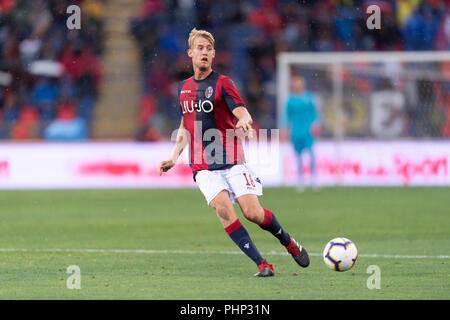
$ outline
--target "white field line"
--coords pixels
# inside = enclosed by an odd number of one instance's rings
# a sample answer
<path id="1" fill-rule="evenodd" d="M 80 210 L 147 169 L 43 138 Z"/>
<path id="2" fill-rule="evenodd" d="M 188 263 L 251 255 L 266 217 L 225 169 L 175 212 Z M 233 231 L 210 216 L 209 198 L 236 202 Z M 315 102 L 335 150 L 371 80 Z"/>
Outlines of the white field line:
<path id="1" fill-rule="evenodd" d="M 244 254 L 240 251 L 214 251 L 192 250 L 159 250 L 137 249 L 72 249 L 50 248 L 0 248 L 0 252 L 26 252 L 59 253 L 123 253 L 146 254 L 192 254 L 196 255 L 221 254 L 227 255 L 240 254 Z M 432 256 L 428 255 L 408 255 L 386 254 L 358 254 L 358 257 L 371 258 L 401 259 L 450 259 L 450 255 L 436 255 Z M 267 252 L 262 252 L 263 255 L 288 255 L 288 252 L 269 251 Z M 319 253 L 309 253 L 310 256 L 323 256 Z"/>

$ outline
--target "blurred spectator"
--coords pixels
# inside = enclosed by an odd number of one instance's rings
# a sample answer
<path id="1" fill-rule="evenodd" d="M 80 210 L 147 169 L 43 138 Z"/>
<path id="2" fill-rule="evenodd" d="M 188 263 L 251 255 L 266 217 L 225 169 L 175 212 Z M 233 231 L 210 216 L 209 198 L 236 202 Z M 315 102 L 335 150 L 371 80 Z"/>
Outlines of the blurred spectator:
<path id="1" fill-rule="evenodd" d="M 436 37 L 434 41 L 434 49 L 439 50 L 450 50 L 450 4 L 449 2 L 449 6 L 444 14 L 440 24 L 437 31 Z"/>
<path id="2" fill-rule="evenodd" d="M 88 128 L 92 117 L 92 112 L 101 79 L 99 60 L 103 42 L 102 27 L 104 15 L 104 0 L 79 0 L 75 1 L 65 0 L 0 0 L 0 72 L 11 75 L 14 80 L 10 84 L 0 83 L 0 108 L 2 116 L 0 120 L 0 138 L 26 139 L 43 138 L 46 127 L 58 118 L 78 117 L 88 123 L 79 128 Z M 82 28 L 78 30 L 69 30 L 66 25 L 67 16 L 66 9 L 70 4 L 76 4 L 82 7 Z"/>

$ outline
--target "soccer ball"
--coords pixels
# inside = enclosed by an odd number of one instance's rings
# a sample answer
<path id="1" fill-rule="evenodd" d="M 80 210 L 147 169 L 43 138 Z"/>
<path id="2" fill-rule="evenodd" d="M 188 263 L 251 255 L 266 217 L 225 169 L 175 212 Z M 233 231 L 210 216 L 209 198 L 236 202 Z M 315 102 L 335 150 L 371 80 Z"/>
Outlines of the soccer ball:
<path id="1" fill-rule="evenodd" d="M 352 268 L 356 262 L 358 254 L 357 249 L 354 243 L 350 240 L 346 238 L 335 238 L 328 242 L 324 249 L 323 254 L 323 258 L 326 265 L 331 269 L 337 271 L 346 271 Z"/>

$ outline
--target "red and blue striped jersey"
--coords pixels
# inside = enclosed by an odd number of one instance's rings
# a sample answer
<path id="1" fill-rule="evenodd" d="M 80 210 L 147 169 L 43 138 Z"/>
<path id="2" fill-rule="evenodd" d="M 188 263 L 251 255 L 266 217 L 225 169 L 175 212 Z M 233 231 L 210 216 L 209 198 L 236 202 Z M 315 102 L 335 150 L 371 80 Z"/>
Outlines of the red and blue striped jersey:
<path id="1" fill-rule="evenodd" d="M 236 107 L 245 106 L 232 80 L 228 77 L 213 70 L 208 77 L 202 80 L 195 80 L 193 76 L 181 82 L 178 89 L 179 106 L 183 117 L 185 129 L 190 133 L 190 163 L 193 173 L 202 170 L 213 170 L 224 169 L 238 163 L 245 163 L 242 141 L 235 133 L 235 126 L 238 120 L 232 113 Z"/>

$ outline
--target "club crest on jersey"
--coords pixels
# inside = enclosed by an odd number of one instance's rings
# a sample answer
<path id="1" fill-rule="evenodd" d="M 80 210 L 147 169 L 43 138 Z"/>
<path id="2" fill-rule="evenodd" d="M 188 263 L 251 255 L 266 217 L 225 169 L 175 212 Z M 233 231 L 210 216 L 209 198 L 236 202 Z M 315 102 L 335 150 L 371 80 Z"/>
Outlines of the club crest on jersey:
<path id="1" fill-rule="evenodd" d="M 210 85 L 205 91 L 205 97 L 209 99 L 213 94 L 213 89 Z"/>

